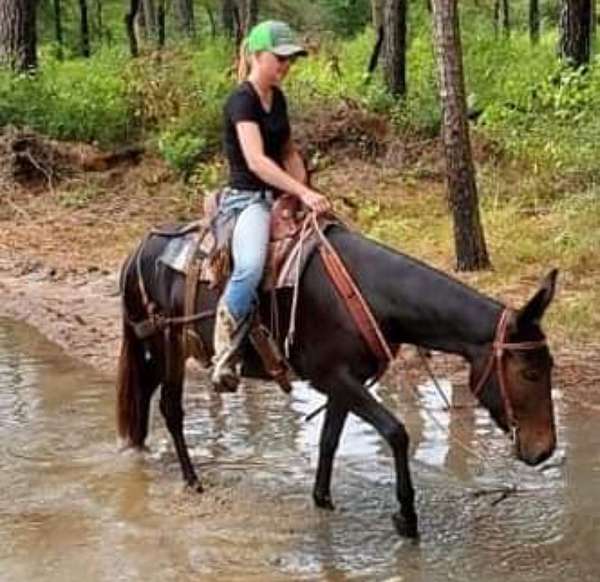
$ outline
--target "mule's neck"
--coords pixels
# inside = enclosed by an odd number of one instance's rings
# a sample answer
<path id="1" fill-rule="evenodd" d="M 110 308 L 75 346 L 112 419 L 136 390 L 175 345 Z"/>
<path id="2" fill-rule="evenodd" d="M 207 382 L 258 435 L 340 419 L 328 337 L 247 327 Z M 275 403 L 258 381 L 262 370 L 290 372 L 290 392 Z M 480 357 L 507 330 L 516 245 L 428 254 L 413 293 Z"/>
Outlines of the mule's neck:
<path id="1" fill-rule="evenodd" d="M 421 262 L 357 235 L 347 234 L 336 245 L 354 273 L 381 326 L 384 333 L 390 343 L 408 343 L 448 353 L 459 354 L 470 360 L 488 343 L 493 340 L 498 319 L 503 308 L 501 304 L 441 272 Z"/>

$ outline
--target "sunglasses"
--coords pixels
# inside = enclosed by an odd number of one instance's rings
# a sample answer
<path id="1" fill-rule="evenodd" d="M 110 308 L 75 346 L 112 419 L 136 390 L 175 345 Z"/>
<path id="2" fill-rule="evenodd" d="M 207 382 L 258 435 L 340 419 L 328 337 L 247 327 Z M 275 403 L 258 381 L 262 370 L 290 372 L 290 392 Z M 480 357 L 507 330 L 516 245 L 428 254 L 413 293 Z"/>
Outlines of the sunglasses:
<path id="1" fill-rule="evenodd" d="M 287 62 L 294 63 L 297 57 L 294 55 L 288 56 L 278 55 L 274 53 L 273 53 L 279 63 L 285 63 Z"/>

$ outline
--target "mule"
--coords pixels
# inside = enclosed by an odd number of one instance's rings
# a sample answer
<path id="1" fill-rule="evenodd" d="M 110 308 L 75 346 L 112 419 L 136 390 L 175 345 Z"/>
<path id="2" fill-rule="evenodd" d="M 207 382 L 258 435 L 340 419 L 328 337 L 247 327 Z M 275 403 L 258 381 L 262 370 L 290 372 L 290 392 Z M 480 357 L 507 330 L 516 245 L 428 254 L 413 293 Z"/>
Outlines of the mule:
<path id="1" fill-rule="evenodd" d="M 557 271 L 550 271 L 532 297 L 519 309 L 513 310 L 432 267 L 340 226 L 329 228 L 326 235 L 357 282 L 389 345 L 406 343 L 463 357 L 470 366 L 470 388 L 501 430 L 513 435 L 515 456 L 528 465 L 537 465 L 551 456 L 557 443 L 551 392 L 551 373 L 553 362 L 541 326 L 542 317 L 554 297 Z M 377 375 L 381 364 L 360 334 L 327 275 L 317 252 L 307 262 L 299 287 L 296 329 L 288 358 L 295 372 L 328 398 L 321 435 L 313 498 L 318 508 L 334 509 L 331 493 L 332 465 L 346 418 L 350 412 L 375 428 L 391 447 L 395 465 L 398 511 L 392 516 L 398 534 L 410 537 L 419 535 L 408 456 L 409 437 L 403 424 L 370 393 L 365 383 Z M 149 297 L 163 315 L 177 317 L 184 312 L 185 277 L 156 260 L 167 241 L 153 236 L 130 257 L 120 275 L 124 314 L 124 335 L 119 363 L 117 411 L 119 433 L 128 445 L 142 448 L 147 436 L 150 399 L 160 385 L 160 408 L 176 448 L 185 483 L 201 492 L 202 487 L 190 459 L 183 432 L 182 388 L 187 354 L 180 330 L 173 326 L 142 341 L 134 334 L 132 323 L 146 318 L 136 267 L 137 263 Z M 261 309 L 265 315 L 275 310 L 280 327 L 288 326 L 289 294 L 281 293 L 276 305 L 270 305 L 270 296 L 261 297 Z M 268 378 L 252 346 L 245 346 L 244 375 Z M 196 307 L 197 312 L 213 312 L 218 298 L 216 290 L 200 285 Z M 210 316 L 193 323 L 194 330 L 210 346 L 214 320 Z"/>

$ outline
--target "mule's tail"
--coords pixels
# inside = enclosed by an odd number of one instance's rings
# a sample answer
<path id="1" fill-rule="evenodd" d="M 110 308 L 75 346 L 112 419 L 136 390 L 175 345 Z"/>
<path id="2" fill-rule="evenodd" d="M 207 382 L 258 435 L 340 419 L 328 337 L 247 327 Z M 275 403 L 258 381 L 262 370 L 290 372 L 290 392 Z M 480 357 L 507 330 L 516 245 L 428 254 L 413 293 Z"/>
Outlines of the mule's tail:
<path id="1" fill-rule="evenodd" d="M 123 336 L 117 376 L 117 395 L 116 410 L 118 434 L 125 446 L 143 447 L 148 430 L 148 421 L 151 396 L 154 388 L 146 371 L 149 363 L 145 361 L 143 344 L 136 336 L 131 325 L 124 321 L 123 330 Z"/>

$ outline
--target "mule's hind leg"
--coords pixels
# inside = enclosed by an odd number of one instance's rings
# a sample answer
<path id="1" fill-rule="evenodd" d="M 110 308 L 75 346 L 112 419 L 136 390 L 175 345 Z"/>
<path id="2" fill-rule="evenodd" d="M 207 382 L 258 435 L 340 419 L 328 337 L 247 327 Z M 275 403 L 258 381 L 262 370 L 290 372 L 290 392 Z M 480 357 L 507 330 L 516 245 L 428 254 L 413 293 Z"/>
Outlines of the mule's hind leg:
<path id="1" fill-rule="evenodd" d="M 184 414 L 182 404 L 182 398 L 185 367 L 185 359 L 179 338 L 174 338 L 173 341 L 165 341 L 165 349 L 169 351 L 166 360 L 166 372 L 161 391 L 160 408 L 168 429 L 173 439 L 184 480 L 189 487 L 201 493 L 202 488 L 190 459 L 183 432 L 183 422 Z"/>
<path id="2" fill-rule="evenodd" d="M 330 488 L 332 471 L 334 457 L 339 443 L 340 437 L 348 412 L 347 408 L 343 407 L 335 398 L 329 398 L 326 410 L 324 423 L 321 431 L 319 451 L 319 458 L 318 465 L 313 493 L 313 498 L 316 505 L 321 508 L 326 509 L 333 510 L 334 506 L 332 501 Z"/>
<path id="3" fill-rule="evenodd" d="M 374 427 L 390 445 L 394 457 L 396 473 L 396 489 L 400 510 L 392 516 L 396 529 L 400 535 L 410 537 L 418 537 L 417 516 L 414 506 L 414 491 L 409 468 L 408 457 L 409 437 L 403 424 L 379 402 L 358 382 L 352 382 L 352 388 L 347 391 L 347 401 L 350 411 Z"/>

